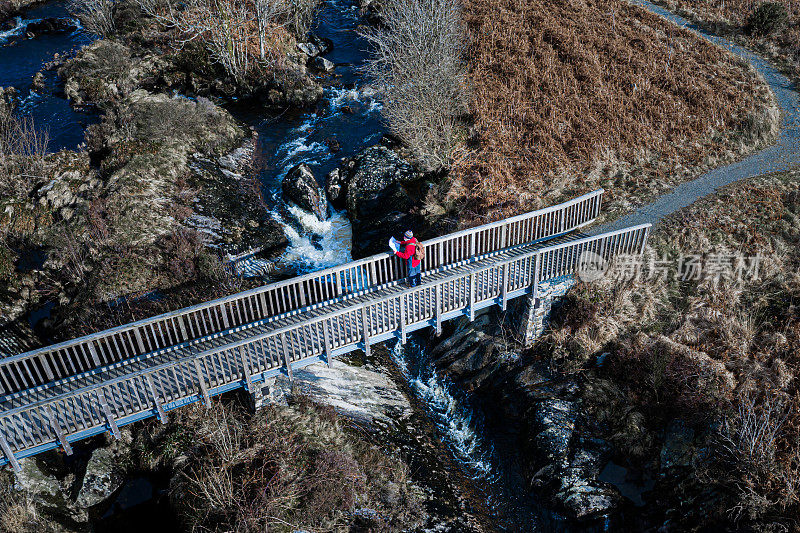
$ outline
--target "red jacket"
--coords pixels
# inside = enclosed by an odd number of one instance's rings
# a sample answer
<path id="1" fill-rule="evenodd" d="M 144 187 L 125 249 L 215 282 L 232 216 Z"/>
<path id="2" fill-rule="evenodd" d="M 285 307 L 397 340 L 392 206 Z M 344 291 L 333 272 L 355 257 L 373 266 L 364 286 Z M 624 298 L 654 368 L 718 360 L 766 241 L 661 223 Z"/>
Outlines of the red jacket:
<path id="1" fill-rule="evenodd" d="M 405 251 L 400 251 L 396 252 L 396 255 L 404 259 L 413 258 L 411 262 L 411 267 L 416 267 L 420 265 L 420 261 L 413 257 L 415 253 L 416 249 L 415 245 L 418 241 L 414 238 L 407 241 L 400 242 L 401 250 L 402 250 L 404 246 Z"/>

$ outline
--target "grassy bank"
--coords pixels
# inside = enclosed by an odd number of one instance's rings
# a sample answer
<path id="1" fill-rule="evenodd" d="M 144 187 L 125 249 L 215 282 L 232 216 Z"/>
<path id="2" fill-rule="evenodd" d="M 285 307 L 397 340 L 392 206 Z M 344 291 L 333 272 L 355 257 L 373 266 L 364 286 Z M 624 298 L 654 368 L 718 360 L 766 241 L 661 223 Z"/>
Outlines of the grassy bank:
<path id="1" fill-rule="evenodd" d="M 613 211 L 639 205 L 705 169 L 736 158 L 776 137 L 778 115 L 772 95 L 760 77 L 745 63 L 689 32 L 626 2 L 616 0 L 541 3 L 518 0 L 495 2 L 472 0 L 465 3 L 465 19 L 470 32 L 469 75 L 472 99 L 470 107 L 474 120 L 467 146 L 454 167 L 450 197 L 465 204 L 474 218 L 498 218 L 545 205 L 578 191 L 603 186 L 608 192 L 607 206 Z"/>
<path id="2" fill-rule="evenodd" d="M 738 0 L 715 3 L 708 3 L 685 0 L 659 0 L 655 2 L 697 23 L 715 33 L 731 39 L 768 57 L 796 81 L 800 81 L 800 3 L 796 0 L 763 1 L 759 0 Z"/>
<path id="3" fill-rule="evenodd" d="M 599 430 L 614 443 L 622 456 L 643 468 L 658 458 L 664 428 L 677 419 L 694 431 L 687 462 L 694 470 L 691 479 L 678 474 L 660 487 L 659 502 L 681 515 L 677 524 L 735 526 L 771 531 L 792 529 L 799 505 L 800 421 L 797 414 L 800 391 L 795 377 L 800 370 L 800 322 L 796 308 L 800 291 L 798 233 L 800 210 L 800 173 L 794 172 L 757 178 L 727 188 L 675 214 L 653 233 L 650 243 L 653 262 L 638 275 L 586 284 L 571 293 L 552 331 L 540 343 L 536 352 L 561 371 L 585 376 L 584 401 Z M 701 269 L 697 278 L 680 267 L 682 258 L 695 258 Z M 602 366 L 596 367 L 596 357 L 607 352 Z"/>

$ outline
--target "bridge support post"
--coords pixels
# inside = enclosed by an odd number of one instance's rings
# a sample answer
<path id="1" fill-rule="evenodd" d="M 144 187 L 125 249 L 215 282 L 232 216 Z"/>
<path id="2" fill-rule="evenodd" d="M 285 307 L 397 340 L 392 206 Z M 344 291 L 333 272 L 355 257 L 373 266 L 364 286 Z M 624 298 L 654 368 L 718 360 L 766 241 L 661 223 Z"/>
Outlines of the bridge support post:
<path id="1" fill-rule="evenodd" d="M 517 315 L 519 335 L 524 346 L 530 348 L 544 332 L 549 322 L 552 309 L 576 282 L 570 275 L 535 284 L 530 295 L 523 298 Z"/>
<path id="2" fill-rule="evenodd" d="M 270 404 L 281 405 L 288 405 L 288 399 L 291 395 L 293 386 L 286 375 L 282 374 L 267 378 L 260 382 L 254 382 L 252 386 L 251 390 L 247 391 L 247 398 L 249 401 L 249 406 L 253 412 L 257 411 L 263 407 Z"/>
<path id="3" fill-rule="evenodd" d="M 21 472 L 21 467 L 11 448 L 3 435 L 0 435 L 0 445 L 5 455 L 15 472 Z"/>
<path id="4" fill-rule="evenodd" d="M 370 347 L 368 326 L 366 305 L 361 308 L 361 312 L 363 331 L 362 333 L 363 337 L 363 346 L 365 357 L 369 357 L 370 353 Z"/>

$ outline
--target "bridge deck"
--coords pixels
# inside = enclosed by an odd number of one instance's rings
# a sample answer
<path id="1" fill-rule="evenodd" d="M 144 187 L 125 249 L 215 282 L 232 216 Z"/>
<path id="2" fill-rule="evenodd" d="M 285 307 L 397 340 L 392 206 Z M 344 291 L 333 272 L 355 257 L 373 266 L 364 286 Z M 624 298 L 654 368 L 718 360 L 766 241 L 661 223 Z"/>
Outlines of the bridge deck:
<path id="1" fill-rule="evenodd" d="M 650 224 L 588 237 L 575 232 L 597 218 L 603 190 L 599 190 L 555 206 L 427 241 L 422 285 L 411 289 L 403 284 L 405 267 L 393 254 L 382 254 L 65 342 L 0 359 L 0 447 L 5 457 L 0 462 L 19 468 L 18 460 L 59 446 L 71 454 L 71 443 L 107 431 L 118 437 L 120 426 L 155 416 L 164 421 L 168 411 L 196 401 L 210 402 L 210 397 L 241 387 L 251 391 L 256 384 L 285 371 L 291 380 L 294 370 L 359 349 L 369 351 L 371 344 L 393 338 L 405 342 L 408 332 L 430 326 L 440 330 L 442 322 L 463 315 L 473 318 L 477 309 L 499 304 L 504 310 L 509 300 L 538 290 L 539 282 L 571 274 L 586 258 L 599 265 L 621 253 L 640 254 L 644 249 Z"/>
<path id="2" fill-rule="evenodd" d="M 427 274 L 422 285 L 411 289 L 398 284 L 362 292 L 330 303 L 240 326 L 166 350 L 129 359 L 64 379 L 7 395 L 0 403 L 0 445 L 8 462 L 18 469 L 17 459 L 60 446 L 70 452 L 70 443 L 107 431 L 118 436 L 119 426 L 154 416 L 165 420 L 168 411 L 198 400 L 208 403 L 211 396 L 241 387 L 252 390 L 253 384 L 285 371 L 291 379 L 293 370 L 358 349 L 370 350 L 370 344 L 397 337 L 404 342 L 409 331 L 430 326 L 440 330 L 442 322 L 465 314 L 473 319 L 475 310 L 493 305 L 505 306 L 510 299 L 536 291 L 540 281 L 571 274 L 588 251 L 605 261 L 620 253 L 641 253 L 646 241 L 649 224 L 591 237 L 572 235 L 545 243 L 520 245 L 469 259 Z"/>
<path id="3" fill-rule="evenodd" d="M 367 290 L 394 283 L 405 277 L 405 262 L 392 254 L 382 253 L 373 256 L 170 312 L 56 344 L 0 358 L 0 396 L 12 394 L 147 354 L 157 354 L 235 328 L 360 294 Z M 426 255 L 421 265 L 423 273 L 439 271 L 466 260 L 522 244 L 544 241 L 585 227 L 597 218 L 603 193 L 602 188 L 560 204 L 510 218 L 426 240 Z"/>
<path id="4" fill-rule="evenodd" d="M 0 410 L 7 411 L 44 401 L 82 389 L 98 385 L 111 380 L 159 366 L 173 361 L 244 340 L 248 338 L 306 322 L 317 317 L 401 293 L 407 289 L 406 284 L 396 284 L 387 287 L 367 290 L 362 294 L 340 299 L 331 303 L 248 324 L 179 346 L 140 356 L 65 379 L 9 395 L 0 398 Z M 541 243 L 522 245 L 476 258 L 437 272 L 429 272 L 423 279 L 423 284 L 430 284 L 447 277 L 462 275 L 474 270 L 491 266 L 555 244 L 574 241 L 586 236 L 581 233 L 575 233 Z M 167 393 L 176 383 L 169 381 L 162 383 L 162 391 Z M 478 286 L 476 290 L 481 291 L 487 287 Z"/>

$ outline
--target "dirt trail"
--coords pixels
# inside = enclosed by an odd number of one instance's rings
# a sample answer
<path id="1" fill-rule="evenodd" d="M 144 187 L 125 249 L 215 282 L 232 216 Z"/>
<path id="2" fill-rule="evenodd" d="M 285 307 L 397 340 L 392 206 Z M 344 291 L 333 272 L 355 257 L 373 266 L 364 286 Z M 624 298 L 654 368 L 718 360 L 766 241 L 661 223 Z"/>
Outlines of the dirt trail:
<path id="1" fill-rule="evenodd" d="M 800 95 L 793 83 L 764 58 L 721 37 L 708 33 L 685 19 L 645 0 L 630 0 L 635 4 L 695 32 L 702 37 L 729 50 L 736 55 L 750 62 L 762 75 L 774 94 L 782 114 L 780 133 L 776 143 L 737 162 L 719 167 L 705 173 L 693 180 L 677 186 L 669 193 L 623 217 L 592 229 L 591 234 L 618 229 L 628 226 L 650 222 L 656 225 L 666 216 L 691 204 L 698 199 L 711 194 L 721 187 L 740 180 L 773 172 L 789 170 L 800 166 Z"/>

